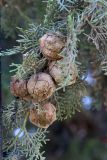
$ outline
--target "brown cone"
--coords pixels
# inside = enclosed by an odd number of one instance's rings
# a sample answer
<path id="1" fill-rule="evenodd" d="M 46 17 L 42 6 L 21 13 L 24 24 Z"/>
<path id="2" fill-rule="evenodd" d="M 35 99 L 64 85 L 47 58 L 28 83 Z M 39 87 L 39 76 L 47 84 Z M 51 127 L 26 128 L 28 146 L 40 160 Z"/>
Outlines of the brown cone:
<path id="1" fill-rule="evenodd" d="M 44 36 L 40 38 L 40 48 L 43 54 L 47 59 L 54 60 L 59 60 L 63 58 L 60 54 L 59 56 L 59 54 L 64 47 L 65 45 L 65 41 L 64 36 L 63 36 L 59 33 L 55 32 L 57 33 L 48 33 L 44 35 Z"/>
<path id="2" fill-rule="evenodd" d="M 37 126 L 41 128 L 48 128 L 56 119 L 56 109 L 54 105 L 50 103 L 45 103 L 47 104 L 43 105 L 41 109 L 31 109 L 30 112 L 29 118 L 30 122 Z"/>
<path id="3" fill-rule="evenodd" d="M 53 51 L 46 49 L 48 48 L 44 48 L 42 53 L 43 53 L 44 56 L 49 60 L 60 60 L 64 58 L 56 52 L 51 52 Z"/>
<path id="4" fill-rule="evenodd" d="M 50 75 L 49 75 L 45 73 L 39 73 L 39 74 L 31 76 L 30 80 L 28 82 L 27 86 L 29 94 L 33 97 L 34 100 L 35 98 L 35 101 L 40 102 L 48 98 L 53 94 L 55 90 L 55 86 L 53 81 Z"/>
<path id="5" fill-rule="evenodd" d="M 19 79 L 15 76 L 13 76 L 11 80 L 10 87 L 11 92 L 14 96 L 18 97 L 22 97 L 22 98 L 27 96 L 28 94 L 27 85 L 27 81 L 22 79 Z"/>
<path id="6" fill-rule="evenodd" d="M 49 73 L 55 81 L 57 84 L 62 82 L 63 78 L 61 69 L 62 68 L 58 67 L 58 64 L 57 66 L 55 61 L 54 61 L 50 63 L 49 66 Z"/>
<path id="7" fill-rule="evenodd" d="M 75 83 L 78 77 L 78 73 L 77 66 L 75 63 L 69 62 L 69 57 L 64 57 L 63 60 L 59 61 L 55 61 L 50 63 L 49 66 L 49 71 L 50 75 L 51 75 L 58 85 L 62 85 L 64 82 L 65 80 L 66 82 L 66 86 L 71 85 Z"/>

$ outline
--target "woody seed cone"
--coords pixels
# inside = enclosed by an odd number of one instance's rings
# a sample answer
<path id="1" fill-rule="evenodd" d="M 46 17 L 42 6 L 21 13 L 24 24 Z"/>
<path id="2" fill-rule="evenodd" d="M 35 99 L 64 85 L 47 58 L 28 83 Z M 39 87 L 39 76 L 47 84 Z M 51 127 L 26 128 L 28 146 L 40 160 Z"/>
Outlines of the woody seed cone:
<path id="1" fill-rule="evenodd" d="M 27 86 L 29 94 L 32 96 L 35 101 L 40 102 L 48 98 L 53 94 L 55 90 L 55 86 L 53 81 L 51 77 L 51 76 L 46 73 L 39 73 L 36 75 L 31 76 L 30 80 L 28 82 Z"/>
<path id="2" fill-rule="evenodd" d="M 59 60 L 63 58 L 60 54 L 59 56 L 59 54 L 64 47 L 65 45 L 65 41 L 64 37 L 61 33 L 55 32 L 57 33 L 48 33 L 44 35 L 44 36 L 40 38 L 40 48 L 43 54 L 47 59 L 54 60 Z"/>
<path id="3" fill-rule="evenodd" d="M 54 105 L 50 103 L 45 103 L 47 104 L 43 105 L 41 109 L 31 109 L 30 112 L 29 118 L 30 122 L 37 126 L 41 128 L 48 128 L 56 119 L 56 109 Z"/>
<path id="4" fill-rule="evenodd" d="M 19 79 L 15 76 L 14 76 L 11 78 L 10 89 L 11 92 L 14 96 L 23 98 L 28 96 L 29 94 L 28 95 L 27 85 L 27 81 L 22 79 Z"/>

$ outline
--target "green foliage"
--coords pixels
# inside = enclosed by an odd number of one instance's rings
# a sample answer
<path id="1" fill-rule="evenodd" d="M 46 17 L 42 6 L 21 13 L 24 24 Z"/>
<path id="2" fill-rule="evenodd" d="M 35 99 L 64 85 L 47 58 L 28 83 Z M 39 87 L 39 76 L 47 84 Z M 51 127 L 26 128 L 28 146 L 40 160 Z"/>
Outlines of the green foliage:
<path id="1" fill-rule="evenodd" d="M 46 60 L 45 58 L 41 58 L 40 60 L 40 55 L 38 53 L 38 48 L 34 50 L 30 50 L 30 52 L 28 52 L 28 55 L 24 55 L 27 57 L 23 58 L 24 59 L 22 64 L 15 64 L 13 63 L 9 66 L 15 69 L 11 69 L 10 72 L 16 72 L 16 74 L 17 78 L 22 79 L 28 79 L 31 74 L 31 73 L 35 73 L 42 69 L 45 65 L 46 61 Z"/>
<path id="2" fill-rule="evenodd" d="M 104 75 L 107 75 L 107 60 L 105 58 L 101 63 L 101 68 L 104 73 Z"/>
<path id="3" fill-rule="evenodd" d="M 48 0 L 47 3 L 46 14 L 44 20 L 44 26 L 45 24 L 48 28 L 48 24 L 55 22 L 54 21 L 54 20 L 58 14 L 58 5 L 57 7 L 56 1 L 52 0 Z"/>
<path id="4" fill-rule="evenodd" d="M 43 160 L 46 158 L 44 157 L 43 156 L 44 152 L 42 150 L 40 153 L 40 149 L 45 142 L 46 144 L 45 136 L 47 132 L 45 130 L 39 129 L 33 134 L 28 133 L 26 130 L 22 130 L 24 131 L 24 135 L 23 139 L 18 141 L 19 143 L 16 142 L 17 143 L 17 147 L 19 151 L 21 150 L 22 152 L 22 146 L 23 148 L 23 155 L 27 155 L 25 157 L 29 160 L 33 160 L 35 157 L 35 160 Z M 10 153 L 10 155 L 10 160 L 12 157 Z M 14 153 L 15 155 L 15 150 L 13 151 Z M 13 148 L 15 144 L 12 146 Z M 14 142 L 15 143 L 15 139 Z"/>
<path id="5" fill-rule="evenodd" d="M 56 103 L 58 112 L 57 111 L 57 116 L 58 120 L 60 120 L 67 119 L 72 117 L 72 115 L 74 115 L 76 111 L 79 111 L 80 113 L 82 104 L 81 100 L 82 98 L 83 97 L 87 95 L 87 92 L 86 87 L 84 83 L 80 81 L 79 81 L 77 82 L 73 85 L 65 87 L 65 89 L 61 90 L 58 91 L 55 96 Z"/>
<path id="6" fill-rule="evenodd" d="M 28 109 L 29 103 L 27 104 L 23 102 L 16 100 L 18 101 L 12 101 L 11 104 L 4 108 L 3 112 L 4 130 L 4 139 L 3 146 L 5 151 L 10 151 L 11 148 L 12 150 L 12 152 L 10 152 L 8 157 L 7 159 L 11 160 L 14 155 L 17 154 L 18 154 L 17 152 L 19 152 L 19 155 L 21 154 L 26 156 L 25 157 L 29 160 L 34 160 L 35 157 L 35 160 L 42 160 L 46 159 L 43 156 L 44 152 L 42 151 L 41 150 L 42 145 L 45 144 L 48 139 L 46 137 L 46 133 L 49 133 L 45 130 L 47 129 L 37 129 L 34 133 L 30 133 L 26 128 L 26 123 L 28 119 L 28 112 L 24 112 Z M 18 134 L 17 134 L 15 138 L 14 138 L 12 134 L 16 128 L 20 128 L 20 130 Z M 24 135 L 20 140 L 19 136 L 23 131 Z M 7 130 L 6 134 L 5 131 L 5 130 Z M 11 124 L 11 129 L 10 127 Z M 15 107 L 16 105 L 16 109 Z"/>
<path id="7" fill-rule="evenodd" d="M 43 27 L 41 26 L 43 25 L 39 25 L 31 24 L 30 25 L 29 29 L 25 30 L 21 28 L 18 28 L 19 32 L 20 32 L 19 37 L 19 39 L 17 41 L 19 45 L 14 47 L 13 49 L 9 49 L 5 51 L 2 51 L 0 54 L 0 56 L 12 55 L 20 53 L 23 54 L 31 50 L 33 50 L 35 53 L 37 49 L 39 49 L 38 45 L 39 43 L 39 39 L 42 35 L 48 31 L 48 29 Z"/>
<path id="8" fill-rule="evenodd" d="M 18 46 L 15 47 L 11 49 L 7 49 L 6 51 L 2 51 L 0 54 L 0 56 L 5 56 L 17 54 L 21 52 L 21 48 Z"/>

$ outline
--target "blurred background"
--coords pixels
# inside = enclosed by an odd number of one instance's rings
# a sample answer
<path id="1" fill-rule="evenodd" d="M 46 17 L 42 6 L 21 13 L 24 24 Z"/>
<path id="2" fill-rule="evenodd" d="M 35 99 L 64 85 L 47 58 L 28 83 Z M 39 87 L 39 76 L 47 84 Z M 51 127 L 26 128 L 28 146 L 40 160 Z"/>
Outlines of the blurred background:
<path id="1" fill-rule="evenodd" d="M 45 147 L 47 160 L 107 160 L 107 77 L 103 75 L 101 71 L 98 70 L 98 65 L 96 61 L 95 62 L 96 56 L 96 51 L 94 47 L 86 44 L 84 39 L 80 47 L 79 52 L 79 56 L 81 57 L 82 61 L 86 61 L 87 68 L 87 72 L 83 75 L 83 79 L 87 82 L 88 88 L 89 96 L 86 96 L 81 100 L 83 105 L 83 112 L 77 113 L 69 120 L 61 122 L 56 122 L 48 129 L 50 130 L 49 135 L 50 140 Z M 18 37 L 18 31 L 17 27 L 27 28 L 31 22 L 38 24 L 43 20 L 46 8 L 46 4 L 41 2 L 43 0 L 22 0 L 6 0 L 0 0 L 1 20 L 0 43 L 0 50 L 3 50 L 11 48 L 15 45 L 17 45 L 16 40 Z M 2 78 L 1 76 L 2 84 L 2 104 L 5 105 L 9 104 L 11 102 L 12 96 L 10 95 L 9 86 L 11 73 L 9 72 L 10 68 L 10 65 L 12 62 L 17 63 L 21 63 L 22 58 L 21 55 L 12 55 L 14 56 L 3 57 L 1 58 L 2 68 Z M 94 63 L 89 63 L 93 61 Z M 81 55 L 82 52 L 82 57 Z"/>

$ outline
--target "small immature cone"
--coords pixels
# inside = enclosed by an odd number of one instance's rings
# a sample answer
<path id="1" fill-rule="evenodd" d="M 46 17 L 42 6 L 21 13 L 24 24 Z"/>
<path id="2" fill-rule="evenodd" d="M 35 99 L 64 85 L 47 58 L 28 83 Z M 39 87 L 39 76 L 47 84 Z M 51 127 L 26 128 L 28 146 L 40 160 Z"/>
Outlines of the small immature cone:
<path id="1" fill-rule="evenodd" d="M 54 105 L 50 103 L 45 103 L 47 104 L 43 105 L 41 109 L 31 109 L 30 112 L 29 118 L 30 122 L 37 126 L 37 127 L 44 128 L 48 128 L 56 119 L 56 109 Z"/>
<path id="2" fill-rule="evenodd" d="M 65 40 L 64 36 L 60 33 L 56 32 L 57 33 L 48 33 L 44 35 L 44 36 L 40 38 L 40 48 L 43 54 L 47 59 L 52 60 L 59 60 L 63 58 L 60 54 L 59 56 L 59 54 L 64 47 L 65 45 Z"/>
<path id="3" fill-rule="evenodd" d="M 29 93 L 36 102 L 40 102 L 50 97 L 54 93 L 55 89 L 55 85 L 51 77 L 51 76 L 46 73 L 39 73 L 36 75 L 31 76 L 30 80 L 29 80 L 27 85 L 28 91 Z"/>
<path id="4" fill-rule="evenodd" d="M 11 80 L 10 87 L 11 92 L 14 96 L 23 98 L 27 96 L 28 96 L 27 83 L 27 81 L 22 79 L 19 79 L 15 76 L 13 76 Z"/>

